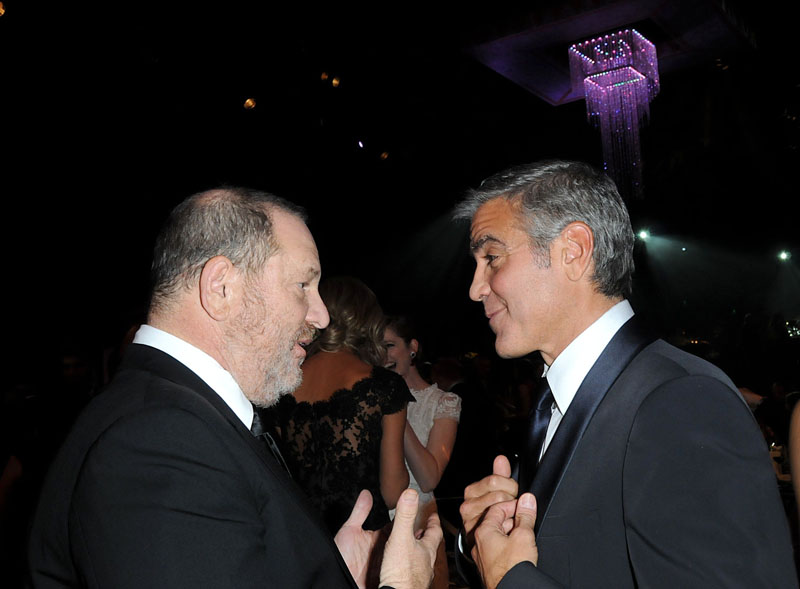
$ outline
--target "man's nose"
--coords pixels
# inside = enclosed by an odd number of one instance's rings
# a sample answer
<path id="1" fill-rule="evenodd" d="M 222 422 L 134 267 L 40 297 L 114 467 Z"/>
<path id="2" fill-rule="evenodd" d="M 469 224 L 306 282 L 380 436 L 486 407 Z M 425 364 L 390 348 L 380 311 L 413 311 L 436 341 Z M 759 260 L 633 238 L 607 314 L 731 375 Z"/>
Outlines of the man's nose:
<path id="1" fill-rule="evenodd" d="M 307 322 L 319 329 L 323 329 L 327 327 L 330 322 L 330 317 L 327 309 L 318 292 L 319 291 L 314 291 L 310 302 L 306 318 Z"/>
<path id="2" fill-rule="evenodd" d="M 486 296 L 488 296 L 490 290 L 487 282 L 484 276 L 484 272 L 480 266 L 476 267 L 472 282 L 469 291 L 469 296 L 471 300 L 479 302 Z"/>

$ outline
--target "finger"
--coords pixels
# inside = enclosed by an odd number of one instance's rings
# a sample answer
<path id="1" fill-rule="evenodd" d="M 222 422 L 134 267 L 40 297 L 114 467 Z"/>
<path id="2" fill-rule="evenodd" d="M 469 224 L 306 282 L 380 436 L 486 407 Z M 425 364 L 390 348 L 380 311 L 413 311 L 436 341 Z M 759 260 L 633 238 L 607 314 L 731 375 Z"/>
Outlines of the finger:
<path id="1" fill-rule="evenodd" d="M 510 518 L 509 518 L 505 520 L 504 521 L 502 525 L 502 530 L 507 536 L 514 528 L 514 519 Z"/>
<path id="2" fill-rule="evenodd" d="M 414 525 L 418 509 L 419 499 L 417 492 L 413 489 L 408 488 L 401 493 L 396 505 L 396 510 L 392 532 L 393 535 L 396 529 L 400 534 L 407 534 L 413 537 L 414 531 Z"/>
<path id="3" fill-rule="evenodd" d="M 498 455 L 493 462 L 493 473 L 476 482 L 472 483 L 465 488 L 464 495 L 466 499 L 484 494 L 489 490 L 496 487 L 502 483 L 500 481 L 510 480 L 511 472 L 510 464 L 507 458 L 502 455 Z"/>
<path id="4" fill-rule="evenodd" d="M 360 493 L 352 510 L 350 515 L 343 525 L 342 527 L 349 525 L 356 525 L 360 528 L 368 516 L 372 507 L 373 501 L 371 493 L 364 488 Z"/>
<path id="5" fill-rule="evenodd" d="M 421 541 L 422 543 L 435 553 L 435 551 L 443 540 L 443 533 L 438 514 L 435 513 L 428 517 Z"/>
<path id="6" fill-rule="evenodd" d="M 496 474 L 492 474 L 479 481 L 468 486 L 463 493 L 466 500 L 473 499 L 490 493 L 499 491 L 507 493 L 515 498 L 518 491 L 518 484 L 514 479 Z"/>
<path id="7" fill-rule="evenodd" d="M 506 490 L 490 492 L 477 497 L 466 500 L 460 506 L 459 511 L 465 526 L 480 518 L 487 509 L 496 504 L 516 499 L 516 483 L 512 486 L 506 486 Z"/>
<path id="8" fill-rule="evenodd" d="M 493 463 L 493 474 L 499 475 L 503 477 L 510 478 L 511 474 L 511 468 L 510 463 L 507 457 L 503 455 L 498 455 L 495 459 Z"/>
<path id="9" fill-rule="evenodd" d="M 482 526 L 491 527 L 495 529 L 502 530 L 505 523 L 513 519 L 517 508 L 517 500 L 514 499 L 500 503 L 497 503 L 488 509 L 481 525 Z"/>
<path id="10" fill-rule="evenodd" d="M 514 525 L 515 528 L 525 528 L 533 530 L 535 525 L 537 514 L 537 504 L 535 496 L 530 493 L 524 493 L 517 502 L 514 517 L 515 522 Z"/>

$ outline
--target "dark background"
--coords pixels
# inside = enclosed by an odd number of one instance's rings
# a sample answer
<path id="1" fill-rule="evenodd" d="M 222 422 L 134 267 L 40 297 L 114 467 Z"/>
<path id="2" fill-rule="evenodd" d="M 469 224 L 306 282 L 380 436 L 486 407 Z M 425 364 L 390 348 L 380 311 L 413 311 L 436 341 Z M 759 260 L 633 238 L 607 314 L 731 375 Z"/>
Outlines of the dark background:
<path id="1" fill-rule="evenodd" d="M 568 3 L 576 10 L 593 2 L 498 4 L 456 10 L 403 3 L 348 9 L 299 4 L 294 9 L 256 2 L 58 3 L 7 0 L 0 22 L 0 146 L 0 190 L 5 208 L 3 306 L 7 340 L 12 344 L 7 370 L 27 376 L 66 349 L 107 350 L 117 345 L 131 324 L 141 321 L 146 303 L 149 259 L 154 235 L 168 210 L 190 193 L 222 184 L 245 185 L 274 192 L 307 206 L 326 275 L 353 274 L 372 286 L 387 311 L 415 313 L 427 329 L 429 349 L 459 352 L 492 344 L 480 308 L 466 298 L 472 267 L 464 232 L 446 217 L 467 189 L 509 165 L 557 156 L 602 164 L 600 134 L 586 123 L 584 101 L 553 107 L 470 57 L 469 46 L 500 29 Z M 661 94 L 651 103 L 651 123 L 642 131 L 645 199 L 629 203 L 635 228 L 649 227 L 654 238 L 638 245 L 634 304 L 665 336 L 713 340 L 748 316 L 780 321 L 800 317 L 800 254 L 796 211 L 800 100 L 800 76 L 794 44 L 798 2 L 727 2 L 753 37 L 734 51 L 720 51 L 661 77 Z M 784 248 L 796 255 L 785 264 L 775 257 Z M 256 109 L 242 108 L 247 97 L 256 100 Z"/>

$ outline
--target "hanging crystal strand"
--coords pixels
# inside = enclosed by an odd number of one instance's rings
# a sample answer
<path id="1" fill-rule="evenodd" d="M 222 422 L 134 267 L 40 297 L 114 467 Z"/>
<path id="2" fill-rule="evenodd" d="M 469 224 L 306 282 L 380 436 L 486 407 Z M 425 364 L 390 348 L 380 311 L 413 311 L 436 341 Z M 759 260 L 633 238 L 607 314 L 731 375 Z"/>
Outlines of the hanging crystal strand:
<path id="1" fill-rule="evenodd" d="M 583 86 L 589 123 L 600 129 L 605 169 L 615 179 L 622 193 L 641 198 L 643 186 L 640 135 L 640 126 L 649 120 L 649 103 L 659 92 L 660 86 L 655 46 L 634 29 L 627 29 L 613 34 L 587 40 L 573 45 L 568 50 L 573 87 Z"/>

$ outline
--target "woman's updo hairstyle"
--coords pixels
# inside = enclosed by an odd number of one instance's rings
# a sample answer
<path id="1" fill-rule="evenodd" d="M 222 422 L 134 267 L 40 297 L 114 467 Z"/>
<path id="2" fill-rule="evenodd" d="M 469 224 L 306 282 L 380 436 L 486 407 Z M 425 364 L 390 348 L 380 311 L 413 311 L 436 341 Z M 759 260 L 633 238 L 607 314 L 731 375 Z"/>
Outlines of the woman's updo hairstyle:
<path id="1" fill-rule="evenodd" d="M 312 346 L 312 353 L 318 350 L 332 352 L 347 349 L 354 353 L 363 361 L 372 365 L 383 365 L 385 361 L 385 348 L 383 344 L 383 334 L 386 324 L 386 319 L 373 291 L 361 281 L 352 277 L 343 276 L 329 278 L 322 281 L 319 288 L 320 295 L 328 310 L 330 317 L 330 323 L 321 333 Z"/>

